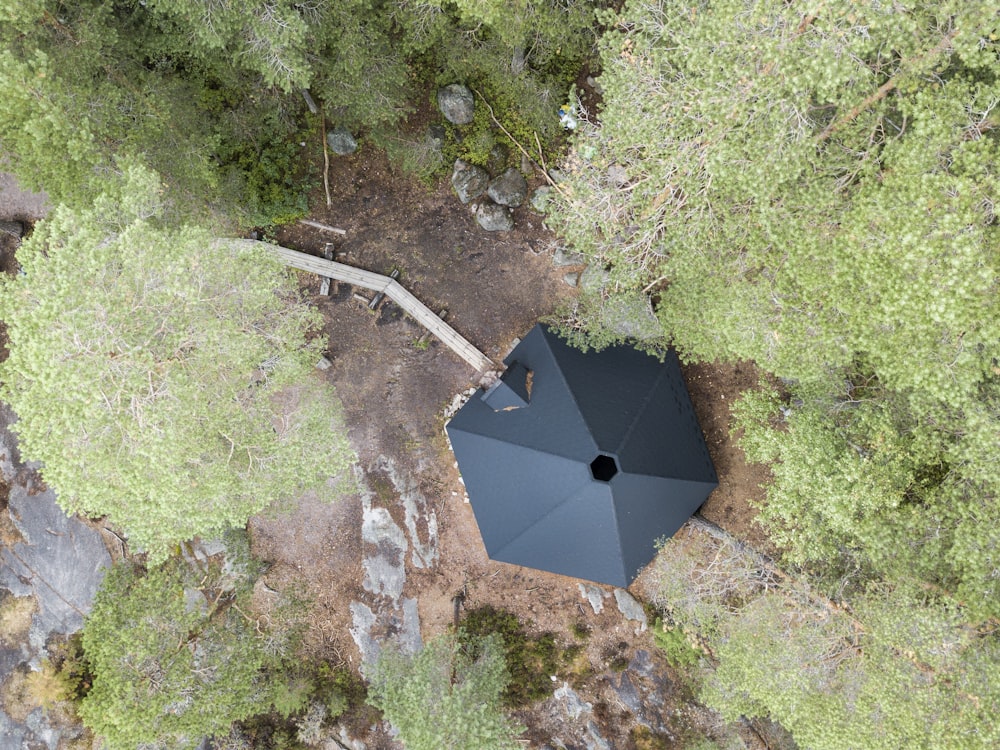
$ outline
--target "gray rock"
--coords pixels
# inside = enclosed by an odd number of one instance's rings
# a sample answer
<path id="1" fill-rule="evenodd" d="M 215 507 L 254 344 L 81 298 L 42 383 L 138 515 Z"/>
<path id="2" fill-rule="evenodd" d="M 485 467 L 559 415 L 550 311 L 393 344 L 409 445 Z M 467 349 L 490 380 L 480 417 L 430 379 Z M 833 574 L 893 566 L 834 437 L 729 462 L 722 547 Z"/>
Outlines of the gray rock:
<path id="1" fill-rule="evenodd" d="M 362 740 L 358 739 L 352 738 L 345 726 L 337 726 L 337 740 L 329 739 L 323 746 L 323 750 L 341 750 L 345 748 L 348 750 L 367 750 L 366 745 Z"/>
<path id="2" fill-rule="evenodd" d="M 33 736 L 30 740 L 20 747 L 30 748 L 38 747 L 40 743 L 49 748 L 56 750 L 59 746 L 62 735 L 61 730 L 50 724 L 44 710 L 38 707 L 27 716 L 25 724 Z"/>
<path id="3" fill-rule="evenodd" d="M 189 613 L 197 611 L 201 615 L 207 614 L 208 609 L 208 604 L 203 593 L 200 590 L 193 588 L 184 589 L 185 611 Z"/>
<path id="4" fill-rule="evenodd" d="M 540 214 L 546 214 L 549 203 L 551 199 L 552 188 L 548 186 L 542 186 L 533 191 L 530 201 L 531 209 Z"/>
<path id="5" fill-rule="evenodd" d="M 484 230 L 489 231 L 508 231 L 512 229 L 514 225 L 512 213 L 510 208 L 489 202 L 484 202 L 476 207 L 475 214 L 477 221 Z"/>
<path id="6" fill-rule="evenodd" d="M 661 679 L 662 675 L 658 674 L 656 670 L 656 666 L 652 660 L 649 652 L 642 649 L 636 651 L 633 659 L 629 665 L 629 669 L 637 673 L 643 677 L 651 679 Z"/>
<path id="7" fill-rule="evenodd" d="M 572 287 L 578 287 L 580 279 L 581 274 L 578 272 L 571 272 L 563 276 L 563 282 Z"/>
<path id="8" fill-rule="evenodd" d="M 19 239 L 24 235 L 24 225 L 16 221 L 0 221 L 0 232 L 7 234 Z"/>
<path id="9" fill-rule="evenodd" d="M 517 207 L 523 204 L 528 194 L 528 186 L 524 176 L 516 169 L 510 168 L 490 182 L 487 192 L 494 202 L 504 206 Z"/>
<path id="10" fill-rule="evenodd" d="M 467 203 L 483 194 L 489 185 L 489 174 L 482 168 L 459 159 L 455 163 L 451 179 L 451 183 L 461 203 Z"/>
<path id="11" fill-rule="evenodd" d="M 55 494 L 50 490 L 30 497 L 26 488 L 15 485 L 10 490 L 9 509 L 12 520 L 25 541 L 0 554 L 0 585 L 18 595 L 33 594 L 38 598 L 39 608 L 32 625 L 31 644 L 41 649 L 50 633 L 70 634 L 82 628 L 84 612 L 89 611 L 96 590 L 110 562 L 110 557 L 99 534 L 75 518 L 70 518 L 56 505 Z"/>
<path id="12" fill-rule="evenodd" d="M 358 145 L 356 140 L 352 133 L 342 126 L 338 126 L 327 133 L 327 142 L 331 150 L 338 155 L 349 155 L 357 151 Z"/>
<path id="13" fill-rule="evenodd" d="M 437 516 L 428 500 L 420 491 L 418 481 L 407 472 L 401 471 L 394 461 L 385 456 L 380 456 L 375 465 L 387 476 L 397 493 L 405 511 L 404 522 L 411 545 L 411 562 L 415 568 L 431 568 L 438 556 L 437 542 L 438 538 Z"/>
<path id="14" fill-rule="evenodd" d="M 466 86 L 459 84 L 451 84 L 439 90 L 437 96 L 438 106 L 446 120 L 457 125 L 464 125 L 472 122 L 474 117 L 475 103 L 473 94 Z"/>
<path id="15" fill-rule="evenodd" d="M 580 286 L 589 291 L 598 291 L 603 288 L 610 278 L 610 273 L 603 268 L 591 262 L 582 273 L 580 281 Z"/>
<path id="16" fill-rule="evenodd" d="M 558 701 L 562 702 L 568 718 L 575 720 L 583 714 L 592 712 L 593 707 L 591 703 L 586 702 L 582 700 L 578 693 L 571 688 L 565 681 L 563 685 L 554 692 L 553 697 Z"/>
<path id="17" fill-rule="evenodd" d="M 612 687 L 623 704 L 634 714 L 638 716 L 643 712 L 643 700 L 632 678 L 626 673 L 622 673 L 618 686 L 612 681 Z"/>
<path id="18" fill-rule="evenodd" d="M 349 631 L 361 654 L 363 672 L 365 666 L 375 664 L 381 652 L 381 648 L 377 641 L 372 637 L 372 631 L 378 619 L 372 609 L 363 603 L 357 602 L 351 602 L 350 607 L 352 618 L 352 624 Z"/>
<path id="19" fill-rule="evenodd" d="M 49 212 L 48 197 L 43 193 L 33 193 L 23 190 L 19 185 L 13 175 L 0 171 L 0 209 L 6 217 L 24 217 L 32 220 L 42 218 Z"/>
<path id="20" fill-rule="evenodd" d="M 555 267 L 579 266 L 585 264 L 585 257 L 581 254 L 567 252 L 563 247 L 558 247 L 554 252 L 552 262 Z"/>
<path id="21" fill-rule="evenodd" d="M 632 713 L 637 723 L 646 726 L 658 734 L 671 736 L 670 727 L 669 706 L 673 705 L 675 687 L 668 677 L 658 669 L 647 651 L 639 649 L 616 685 L 612 679 L 610 685 L 623 705 Z"/>
<path id="22" fill-rule="evenodd" d="M 365 503 L 363 509 L 362 538 L 366 543 L 375 547 L 374 554 L 368 553 L 363 560 L 365 574 L 362 584 L 364 589 L 373 594 L 387 596 L 393 603 L 398 602 L 406 581 L 405 566 L 405 556 L 408 545 L 403 531 L 395 524 L 388 510 Z"/>
<path id="23" fill-rule="evenodd" d="M 8 507 L 0 512 L 8 514 L 19 539 L 0 551 L 0 593 L 21 597 L 33 596 L 37 605 L 27 633 L 21 641 L 8 648 L 0 643 L 0 684 L 13 670 L 28 668 L 47 656 L 46 644 L 54 634 L 68 635 L 80 629 L 84 616 L 91 608 L 94 595 L 110 563 L 110 557 L 99 532 L 76 518 L 67 516 L 57 505 L 54 491 L 41 487 L 29 465 L 22 464 L 15 439 L 7 427 L 15 419 L 7 406 L 0 406 L 0 471 L 10 485 Z M 53 726 L 40 708 L 32 712 L 24 723 L 16 722 L 0 707 L 0 747 L 54 748 L 70 738 L 74 730 Z"/>
<path id="24" fill-rule="evenodd" d="M 642 341 L 652 339 L 662 335 L 662 328 L 652 309 L 649 298 L 642 294 L 636 294 L 632 296 L 615 297 L 606 301 L 601 309 L 600 316 L 603 325 L 607 328 L 617 332 L 625 337 Z"/>
<path id="25" fill-rule="evenodd" d="M 404 653 L 417 653 L 422 647 L 417 599 L 401 597 L 406 578 L 405 557 L 411 545 L 403 529 L 395 522 L 387 509 L 373 505 L 376 495 L 361 480 L 362 527 L 361 536 L 365 545 L 363 588 L 367 595 L 361 595 L 364 600 L 351 602 L 352 625 L 350 632 L 362 655 L 363 666 L 372 664 L 378 657 L 384 644 L 391 640 Z M 412 545 L 419 550 L 422 562 L 429 565 L 436 559 L 436 517 L 428 513 L 426 499 L 419 495 L 416 482 L 398 470 L 394 463 L 386 457 L 380 455 L 371 469 L 386 473 L 394 488 L 399 491 L 406 509 L 406 527 L 414 536 Z M 416 534 L 417 518 L 426 522 L 427 541 L 422 541 Z"/>
<path id="26" fill-rule="evenodd" d="M 610 181 L 617 186 L 623 186 L 628 182 L 629 176 L 626 168 L 620 165 L 614 164 L 608 167 L 607 174 Z"/>
<path id="27" fill-rule="evenodd" d="M 628 620 L 640 622 L 641 630 L 645 630 L 647 626 L 647 619 L 645 611 L 642 605 L 624 589 L 616 588 L 614 594 L 619 610 Z"/>
<path id="28" fill-rule="evenodd" d="M 587 750 L 612 750 L 608 741 L 602 737 L 595 722 L 589 721 L 587 728 L 587 735 L 585 739 Z"/>
<path id="29" fill-rule="evenodd" d="M 595 614 L 600 614 L 603 610 L 604 605 L 602 600 L 609 595 L 598 586 L 591 584 L 579 583 L 578 585 L 582 597 L 588 601 Z"/>
<path id="30" fill-rule="evenodd" d="M 413 598 L 403 598 L 402 603 L 403 619 L 397 638 L 398 646 L 403 653 L 410 654 L 416 654 L 423 648 L 423 644 L 420 631 L 419 613 L 417 600 Z"/>

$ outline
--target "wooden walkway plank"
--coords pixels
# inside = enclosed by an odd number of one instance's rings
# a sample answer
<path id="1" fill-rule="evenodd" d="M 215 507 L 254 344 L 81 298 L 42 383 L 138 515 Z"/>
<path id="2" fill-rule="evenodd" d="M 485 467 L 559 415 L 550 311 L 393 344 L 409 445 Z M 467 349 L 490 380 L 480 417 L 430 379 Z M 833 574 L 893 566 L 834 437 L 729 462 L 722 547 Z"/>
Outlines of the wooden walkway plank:
<path id="1" fill-rule="evenodd" d="M 434 335 L 480 373 L 495 368 L 494 363 L 422 303 L 413 295 L 393 279 L 386 289 L 386 295 L 396 303 Z"/>
<path id="2" fill-rule="evenodd" d="M 313 256 L 269 243 L 253 240 L 243 240 L 263 246 L 271 253 L 288 266 L 336 279 L 377 292 L 385 291 L 391 279 L 385 276 L 347 265 L 342 263 Z"/>
<path id="3" fill-rule="evenodd" d="M 327 260 L 269 243 L 256 240 L 233 240 L 237 242 L 262 246 L 287 266 L 324 276 L 377 292 L 383 292 L 415 320 L 422 325 L 477 371 L 483 372 L 496 368 L 495 363 L 487 357 L 396 281 L 388 277 L 331 260 Z"/>

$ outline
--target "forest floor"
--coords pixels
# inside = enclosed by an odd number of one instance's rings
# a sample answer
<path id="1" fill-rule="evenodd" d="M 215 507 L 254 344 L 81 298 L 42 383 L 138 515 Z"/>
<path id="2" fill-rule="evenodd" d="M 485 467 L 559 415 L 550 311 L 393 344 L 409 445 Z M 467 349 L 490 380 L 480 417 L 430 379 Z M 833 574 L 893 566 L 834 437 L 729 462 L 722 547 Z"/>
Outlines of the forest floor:
<path id="1" fill-rule="evenodd" d="M 403 555 L 407 572 L 402 596 L 416 601 L 423 640 L 446 630 L 453 623 L 454 597 L 463 591 L 466 609 L 488 604 L 514 612 L 533 633 L 552 632 L 563 646 L 580 642 L 581 624 L 590 632 L 583 639 L 586 664 L 575 663 L 564 676 L 593 707 L 593 721 L 613 749 L 638 747 L 629 733 L 635 719 L 615 692 L 611 662 L 647 651 L 662 674 L 673 674 L 653 645 L 651 634 L 620 614 L 613 601 L 598 614 L 582 596 L 578 580 L 488 560 L 444 433 L 444 410 L 456 395 L 478 384 L 471 368 L 436 340 L 422 341 L 424 331 L 387 300 L 375 314 L 352 296 L 359 291 L 343 285 L 327 298 L 319 296 L 320 279 L 303 274 L 300 282 L 324 314 L 332 365 L 325 374 L 338 390 L 368 492 L 329 505 L 308 499 L 288 511 L 252 522 L 255 553 L 273 563 L 265 579 L 272 589 L 302 591 L 312 603 L 306 645 L 310 656 L 357 668 L 362 657 L 351 634 L 353 606 L 364 598 L 366 544 L 360 533 L 369 505 L 383 506 L 398 526 L 409 530 L 412 553 Z M 364 148 L 352 157 L 334 157 L 330 170 L 332 205 L 327 207 L 321 187 L 313 195 L 312 219 L 347 230 L 344 237 L 299 225 L 289 225 L 272 238 L 280 244 L 318 255 L 329 242 L 342 262 L 385 274 L 398 268 L 401 283 L 433 310 L 447 309 L 447 321 L 488 356 L 499 363 L 518 338 L 575 291 L 561 280 L 567 269 L 553 267 L 551 255 L 557 240 L 527 206 L 516 210 L 516 229 L 505 233 L 485 233 L 444 181 L 430 189 L 393 170 L 382 156 Z M 730 435 L 730 404 L 758 379 L 751 365 L 703 364 L 684 368 L 685 378 L 719 476 L 719 486 L 702 508 L 703 516 L 765 552 L 767 540 L 754 523 L 753 501 L 760 500 L 767 470 L 747 463 Z M 660 707 L 669 727 L 651 747 L 681 747 L 684 734 L 699 731 L 687 714 L 683 688 L 672 691 L 676 705 Z M 559 717 L 536 711 L 518 714 L 536 748 L 560 735 Z M 409 517 L 399 496 L 417 497 L 418 515 Z M 642 599 L 643 576 L 630 589 Z"/>

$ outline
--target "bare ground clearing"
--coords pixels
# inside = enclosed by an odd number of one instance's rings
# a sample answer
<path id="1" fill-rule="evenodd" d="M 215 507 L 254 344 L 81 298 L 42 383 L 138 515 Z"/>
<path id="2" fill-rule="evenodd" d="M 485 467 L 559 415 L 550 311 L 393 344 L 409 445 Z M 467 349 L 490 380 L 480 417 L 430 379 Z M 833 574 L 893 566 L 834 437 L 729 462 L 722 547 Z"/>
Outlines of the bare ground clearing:
<path id="1" fill-rule="evenodd" d="M 402 529 L 408 523 L 399 492 L 400 475 L 427 506 L 411 528 L 411 542 L 433 543 L 438 557 L 431 566 L 418 567 L 407 553 L 404 595 L 417 600 L 424 639 L 443 631 L 453 622 L 453 596 L 464 590 L 469 608 L 489 603 L 515 612 L 534 632 L 553 631 L 562 644 L 574 643 L 573 624 L 584 623 L 591 630 L 584 651 L 593 673 L 575 666 L 579 694 L 594 706 L 592 718 L 614 749 L 636 747 L 629 734 L 635 718 L 614 689 L 621 677 L 608 666 L 620 655 L 632 660 L 641 649 L 650 652 L 657 672 L 672 674 L 653 649 L 651 636 L 620 615 L 612 598 L 598 615 L 582 597 L 577 580 L 488 561 L 443 433 L 443 410 L 453 396 L 475 384 L 473 371 L 437 341 L 421 342 L 423 330 L 389 301 L 373 314 L 344 285 L 328 298 L 318 296 L 320 280 L 302 274 L 301 281 L 324 314 L 332 366 L 326 373 L 344 401 L 346 420 L 373 498 Z M 343 237 L 300 225 L 287 226 L 274 238 L 281 244 L 318 255 L 329 242 L 342 262 L 385 274 L 398 268 L 401 283 L 433 310 L 448 309 L 447 321 L 488 356 L 499 362 L 518 337 L 574 291 L 560 280 L 565 271 L 551 266 L 552 236 L 528 208 L 517 209 L 514 231 L 494 234 L 483 231 L 445 183 L 429 191 L 392 170 L 382 157 L 366 151 L 334 160 L 329 174 L 334 206 L 326 208 L 321 189 L 314 196 L 313 219 L 347 230 Z M 351 603 L 363 596 L 362 500 L 353 496 L 332 506 L 307 500 L 291 512 L 253 522 L 255 551 L 274 564 L 266 580 L 275 588 L 298 587 L 313 600 L 307 644 L 313 656 L 357 667 L 361 658 L 351 634 Z M 747 465 L 729 435 L 729 407 L 741 391 L 757 383 L 753 366 L 700 365 L 685 368 L 685 374 L 721 483 L 702 510 L 704 516 L 766 551 L 765 536 L 754 525 L 750 500 L 760 499 L 765 470 Z M 667 729 L 660 747 L 668 747 L 690 727 L 708 721 L 686 702 L 679 687 L 666 686 L 672 705 L 659 707 Z M 534 747 L 566 733 L 555 711 L 540 710 L 522 714 Z M 642 576 L 631 589 L 639 595 L 645 584 Z"/>

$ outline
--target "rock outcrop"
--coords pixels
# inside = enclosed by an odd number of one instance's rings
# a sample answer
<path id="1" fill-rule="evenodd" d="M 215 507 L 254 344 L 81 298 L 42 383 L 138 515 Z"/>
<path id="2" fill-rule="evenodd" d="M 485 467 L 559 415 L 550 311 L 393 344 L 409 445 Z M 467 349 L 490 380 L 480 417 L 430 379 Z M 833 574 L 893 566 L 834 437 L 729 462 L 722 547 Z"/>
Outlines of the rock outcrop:
<path id="1" fill-rule="evenodd" d="M 508 231 L 514 228 L 514 219 L 510 208 L 490 202 L 484 202 L 475 207 L 475 216 L 480 226 L 487 231 Z"/>
<path id="2" fill-rule="evenodd" d="M 522 174 L 515 168 L 509 168 L 489 183 L 487 193 L 494 202 L 500 205 L 512 207 L 522 206 L 528 195 L 528 184 Z"/>
<path id="3" fill-rule="evenodd" d="M 455 163 L 451 179 L 451 183 L 461 203 L 468 203 L 477 198 L 485 192 L 489 184 L 489 174 L 483 168 L 458 159 Z"/>
<path id="4" fill-rule="evenodd" d="M 459 84 L 451 84 L 439 90 L 437 96 L 438 107 L 446 120 L 457 125 L 465 125 L 470 123 L 474 120 L 475 104 L 473 93 L 466 86 Z"/>
<path id="5" fill-rule="evenodd" d="M 327 143 L 329 147 L 335 154 L 342 155 L 349 155 L 354 153 L 358 147 L 357 141 L 351 132 L 342 126 L 338 126 L 327 133 Z"/>

